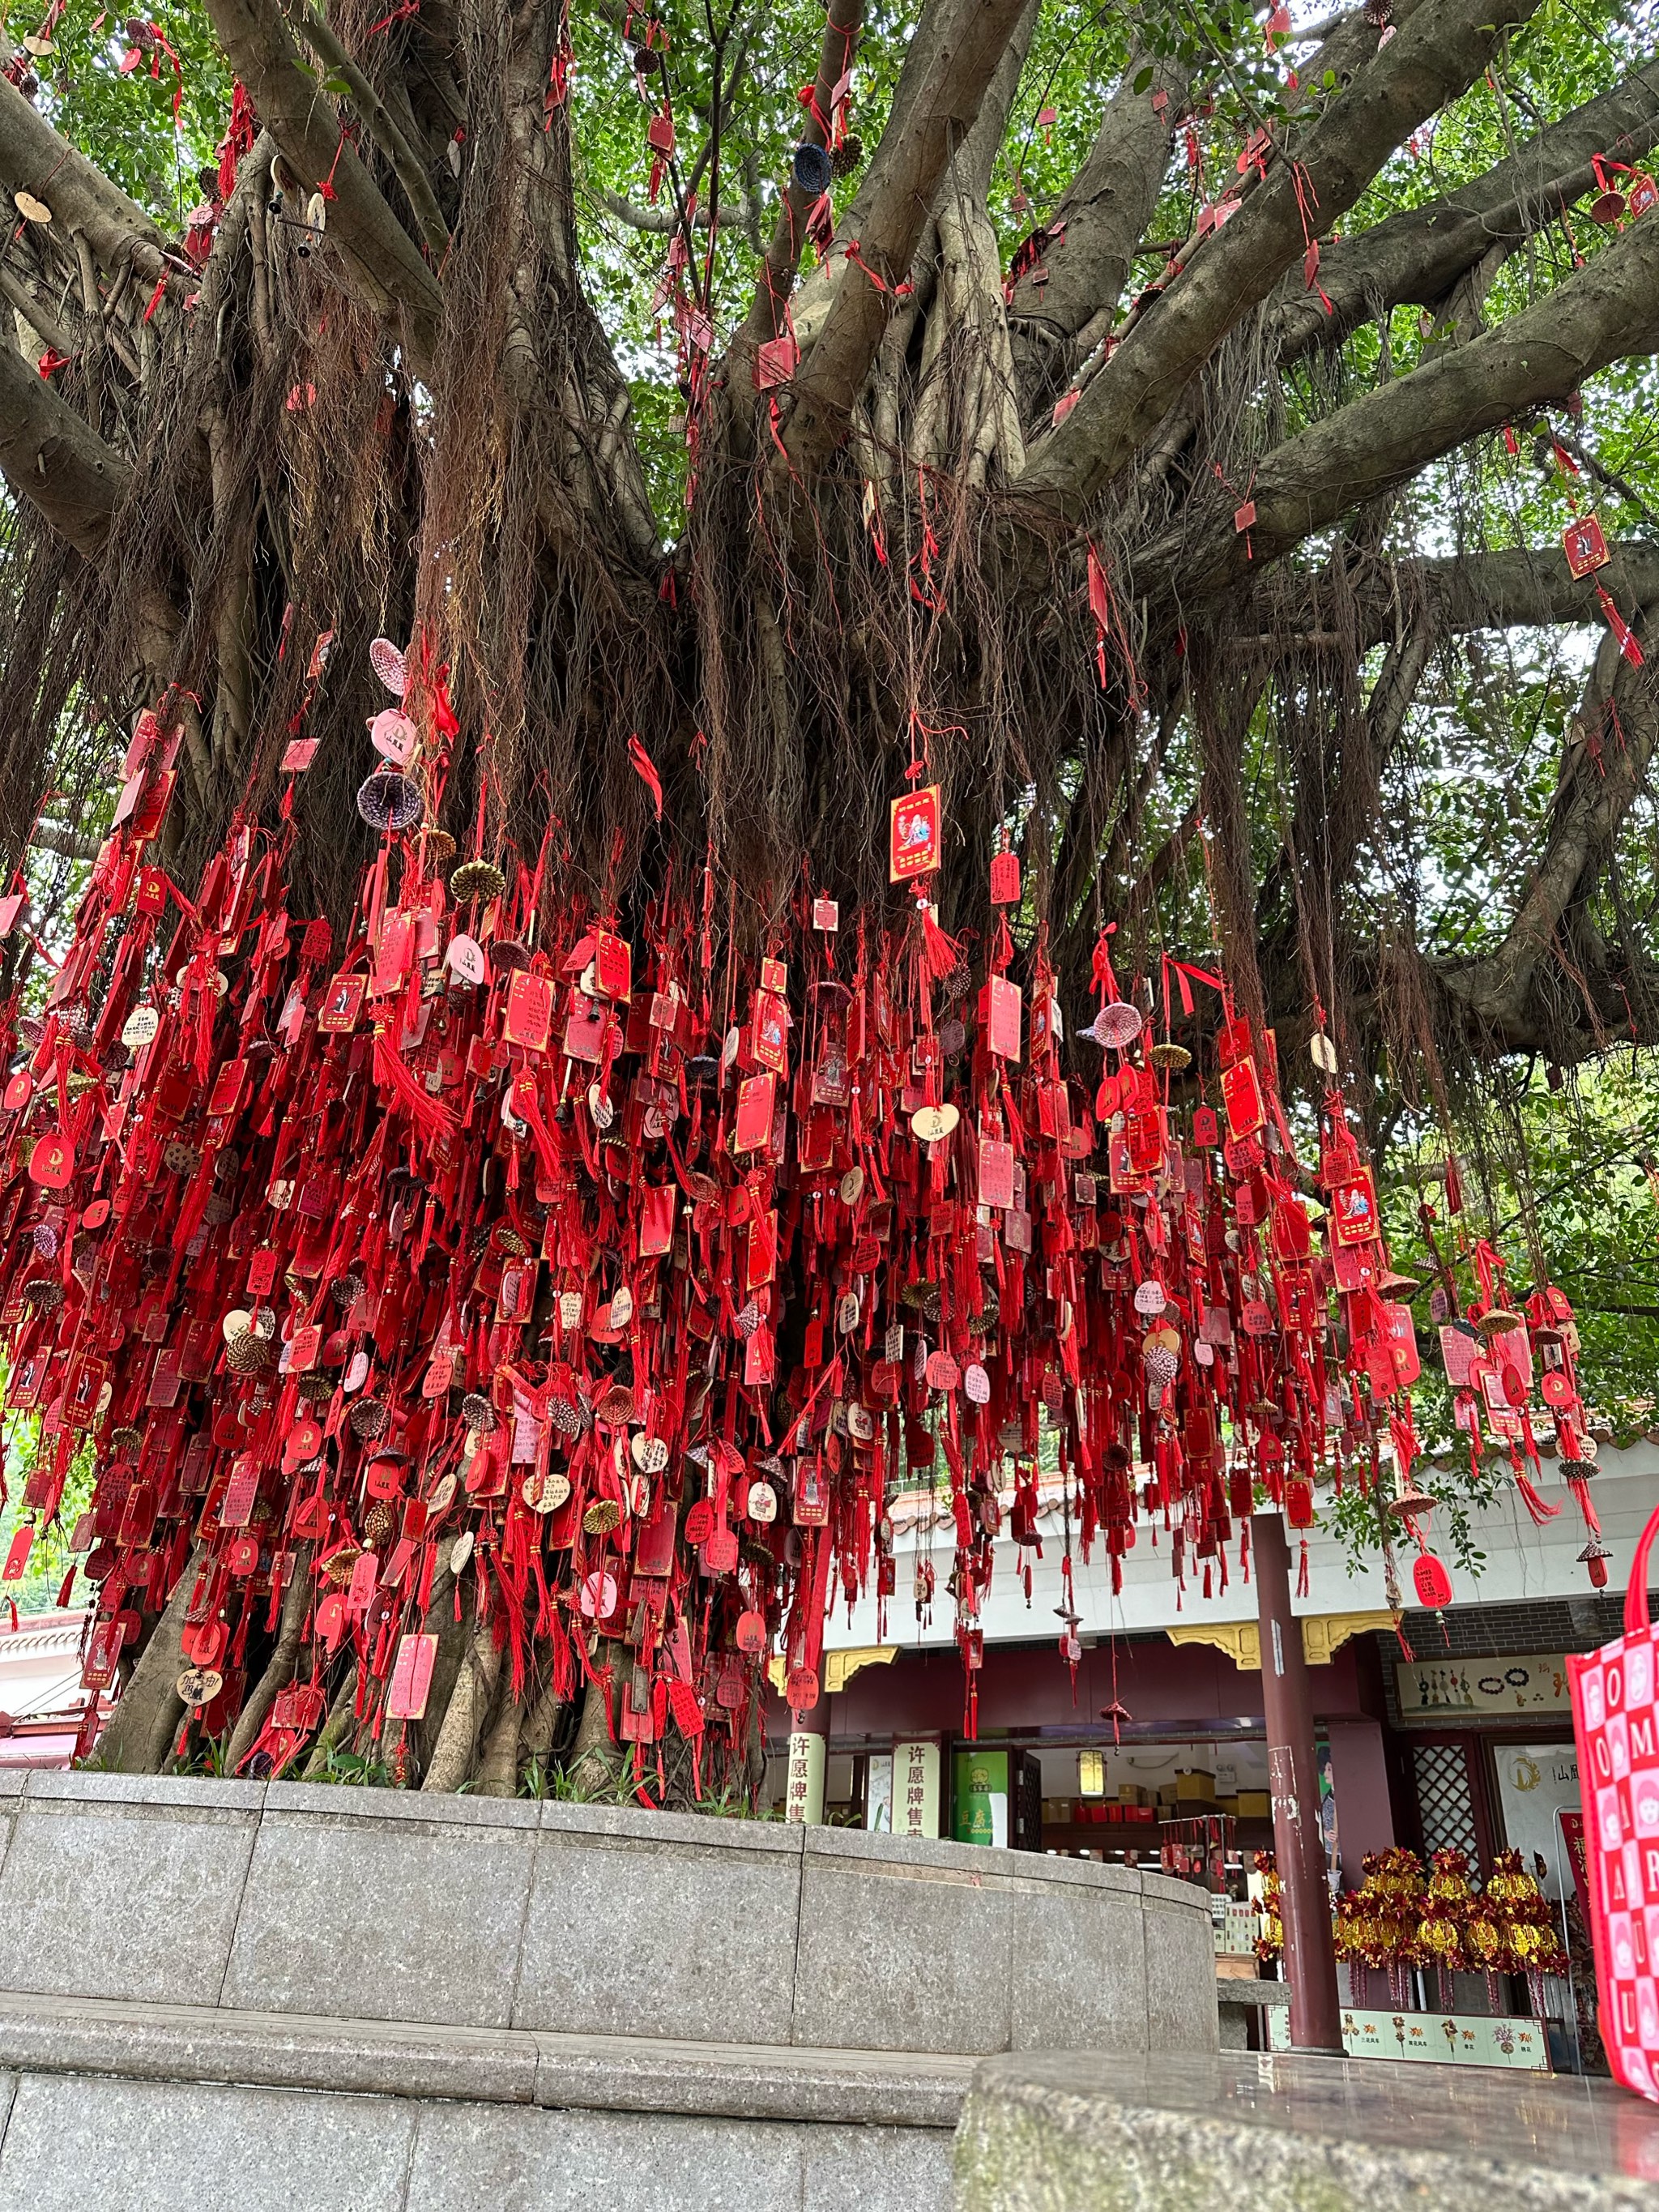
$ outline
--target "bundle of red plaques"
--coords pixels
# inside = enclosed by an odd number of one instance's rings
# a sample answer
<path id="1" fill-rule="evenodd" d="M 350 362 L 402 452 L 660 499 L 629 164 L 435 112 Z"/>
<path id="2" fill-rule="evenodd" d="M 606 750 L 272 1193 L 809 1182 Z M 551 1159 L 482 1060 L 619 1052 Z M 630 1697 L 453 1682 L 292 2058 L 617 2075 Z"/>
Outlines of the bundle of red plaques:
<path id="1" fill-rule="evenodd" d="M 1220 972 L 1177 964 L 1123 991 L 1101 940 L 1092 1026 L 1066 1045 L 1040 939 L 1017 979 L 1001 921 L 976 975 L 939 927 L 925 890 L 939 860 L 938 793 L 912 789 L 892 809 L 902 925 L 883 930 L 808 894 L 752 959 L 731 942 L 714 876 L 634 915 L 584 910 L 509 855 L 440 864 L 414 728 L 399 704 L 380 716 L 359 811 L 384 834 L 346 942 L 286 909 L 286 838 L 240 823 L 190 900 L 154 863 L 179 732 L 141 716 L 120 802 L 43 1014 L 23 1019 L 0 1132 L 0 1296 L 11 1407 L 33 1411 L 42 1432 L 9 1572 L 57 1513 L 77 1451 L 95 1455 L 94 1500 L 71 1539 L 97 1600 L 84 1680 L 107 1686 L 125 1644 L 187 1577 L 182 1755 L 233 1725 L 296 1576 L 309 1594 L 297 1666 L 241 1765 L 257 1773 L 289 1767 L 344 1687 L 393 1767 L 428 1693 L 434 1574 L 492 1630 L 514 1684 L 597 1685 L 642 1778 L 689 1743 L 705 1778 L 742 1745 L 775 1655 L 797 1711 L 815 1704 L 823 1622 L 838 1594 L 896 1595 L 890 1498 L 933 1485 L 955 1522 L 949 1592 L 972 1702 L 996 1536 L 1035 1545 L 1039 1481 L 1066 1486 L 1067 1542 L 1109 1555 L 1115 1588 L 1139 1518 L 1159 1523 L 1176 1577 L 1225 1577 L 1228 1539 L 1263 1498 L 1308 1526 L 1318 1476 L 1375 1482 L 1384 1455 L 1400 1528 L 1423 1553 L 1409 1397 L 1416 1342 L 1380 1238 L 1376 1192 L 1334 1087 L 1324 1097 L 1316 1164 L 1298 1164 L 1279 1099 L 1272 1044 L 1238 1018 Z M 1540 1364 L 1568 1377 L 1557 1419 L 1577 1418 L 1559 1317 Z M 998 908 L 1018 902 L 1018 861 L 992 863 Z M 375 667 L 400 690 L 403 657 L 377 641 Z M 927 1563 L 915 1571 L 918 1615 L 934 1596 Z"/>

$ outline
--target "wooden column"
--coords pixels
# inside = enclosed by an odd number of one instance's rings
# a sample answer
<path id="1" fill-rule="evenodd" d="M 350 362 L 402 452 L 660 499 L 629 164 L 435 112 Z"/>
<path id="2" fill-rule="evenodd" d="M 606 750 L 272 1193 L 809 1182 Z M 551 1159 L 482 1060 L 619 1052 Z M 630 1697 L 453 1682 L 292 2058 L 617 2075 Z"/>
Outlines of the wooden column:
<path id="1" fill-rule="evenodd" d="M 1276 1857 L 1280 1881 L 1285 1969 L 1291 1989 L 1290 2021 L 1292 2046 L 1298 2050 L 1341 2054 L 1342 2045 L 1329 1891 L 1320 1820 L 1312 1705 L 1301 1631 L 1291 1612 L 1288 1544 L 1282 1516 L 1277 1511 L 1255 1516 L 1251 1526 L 1260 1628 L 1264 1703 Z"/>

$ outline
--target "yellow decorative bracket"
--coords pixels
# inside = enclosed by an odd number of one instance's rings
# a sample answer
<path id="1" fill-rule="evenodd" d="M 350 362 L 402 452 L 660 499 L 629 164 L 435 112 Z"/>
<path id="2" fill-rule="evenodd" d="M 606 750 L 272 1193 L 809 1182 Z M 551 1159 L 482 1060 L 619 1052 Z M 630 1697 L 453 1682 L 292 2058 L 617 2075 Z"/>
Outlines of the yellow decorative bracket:
<path id="1" fill-rule="evenodd" d="M 878 1647 L 859 1647 L 830 1651 L 823 1655 L 822 1691 L 826 1694 L 837 1694 L 853 1676 L 869 1666 L 891 1664 L 900 1647 L 896 1644 Z M 769 1664 L 769 1679 L 781 1695 L 784 1691 L 787 1670 L 782 1656 L 775 1656 Z"/>
<path id="2" fill-rule="evenodd" d="M 1305 1660 L 1310 1666 L 1328 1665 L 1338 1650 L 1354 1636 L 1369 1632 L 1397 1631 L 1401 1615 L 1389 1609 L 1302 1618 L 1301 1626 Z M 1261 1663 L 1259 1626 L 1255 1620 L 1187 1625 L 1165 1631 L 1172 1645 L 1206 1644 L 1224 1651 L 1241 1671 L 1260 1671 Z"/>

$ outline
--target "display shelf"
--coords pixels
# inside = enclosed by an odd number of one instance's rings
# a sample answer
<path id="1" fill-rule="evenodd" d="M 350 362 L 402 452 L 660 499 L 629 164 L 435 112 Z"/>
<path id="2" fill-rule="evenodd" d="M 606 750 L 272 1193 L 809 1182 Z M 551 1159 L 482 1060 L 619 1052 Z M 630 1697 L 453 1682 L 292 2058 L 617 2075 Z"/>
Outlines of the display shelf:
<path id="1" fill-rule="evenodd" d="M 1093 1848 L 1116 1849 L 1134 1848 L 1156 1854 L 1160 1840 L 1160 1823 L 1112 1821 L 1099 1822 L 1044 1822 L 1042 1828 L 1044 1849 Z M 1237 1846 L 1248 1852 L 1273 1847 L 1273 1835 L 1272 1820 L 1238 1820 L 1236 1838 Z"/>

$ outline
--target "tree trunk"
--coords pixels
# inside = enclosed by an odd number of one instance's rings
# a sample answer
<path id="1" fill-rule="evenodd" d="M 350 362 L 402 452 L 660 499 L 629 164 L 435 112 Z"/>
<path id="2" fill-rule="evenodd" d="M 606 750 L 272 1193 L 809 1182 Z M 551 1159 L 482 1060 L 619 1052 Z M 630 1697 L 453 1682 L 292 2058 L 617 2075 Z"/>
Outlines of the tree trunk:
<path id="1" fill-rule="evenodd" d="M 621 1770 L 621 1748 L 612 1741 L 604 1683 L 595 1678 L 587 1683 L 574 1742 L 563 1768 L 567 1778 L 579 1796 L 599 1796 L 614 1784 Z"/>
<path id="2" fill-rule="evenodd" d="M 168 1755 L 185 1709 L 175 1684 L 182 1666 L 181 1642 L 185 1613 L 201 1553 L 199 1548 L 180 1578 L 166 1608 L 157 1620 L 88 1764 L 101 1771 L 133 1773 L 158 1773 Z"/>
<path id="3" fill-rule="evenodd" d="M 495 1686 L 503 1656 L 487 1626 L 475 1620 L 421 1789 L 426 1792 L 453 1792 L 471 1777 L 481 1729 Z"/>
<path id="4" fill-rule="evenodd" d="M 521 1783 L 534 1782 L 542 1792 L 545 1790 L 551 1750 L 563 1707 L 550 1677 L 532 1705 L 521 1728 L 520 1743 L 520 1774 Z"/>
<path id="5" fill-rule="evenodd" d="M 313 1589 L 309 1546 L 301 1547 L 283 1602 L 276 1641 L 259 1681 L 244 1707 L 231 1737 L 226 1757 L 226 1771 L 234 1776 L 260 1732 L 277 1694 L 290 1683 L 301 1646 L 301 1638 Z"/>
<path id="6" fill-rule="evenodd" d="M 495 1715 L 487 1730 L 477 1767 L 476 1794 L 486 1796 L 508 1798 L 518 1795 L 521 1733 L 526 1715 L 526 1697 L 514 1695 L 504 1668 Z"/>
<path id="7" fill-rule="evenodd" d="M 330 1757 L 355 1725 L 356 1687 L 356 1668 L 349 1671 L 343 1686 L 338 1691 L 305 1765 L 301 1778 L 307 1783 L 327 1779 Z"/>
<path id="8" fill-rule="evenodd" d="M 422 1632 L 437 1634 L 439 1641 L 424 1717 L 409 1730 L 406 1739 L 416 1774 L 424 1773 L 429 1765 L 467 1645 L 471 1620 L 471 1610 L 465 1606 L 458 1620 L 453 1602 L 454 1579 L 447 1567 L 436 1576 L 422 1625 Z"/>

